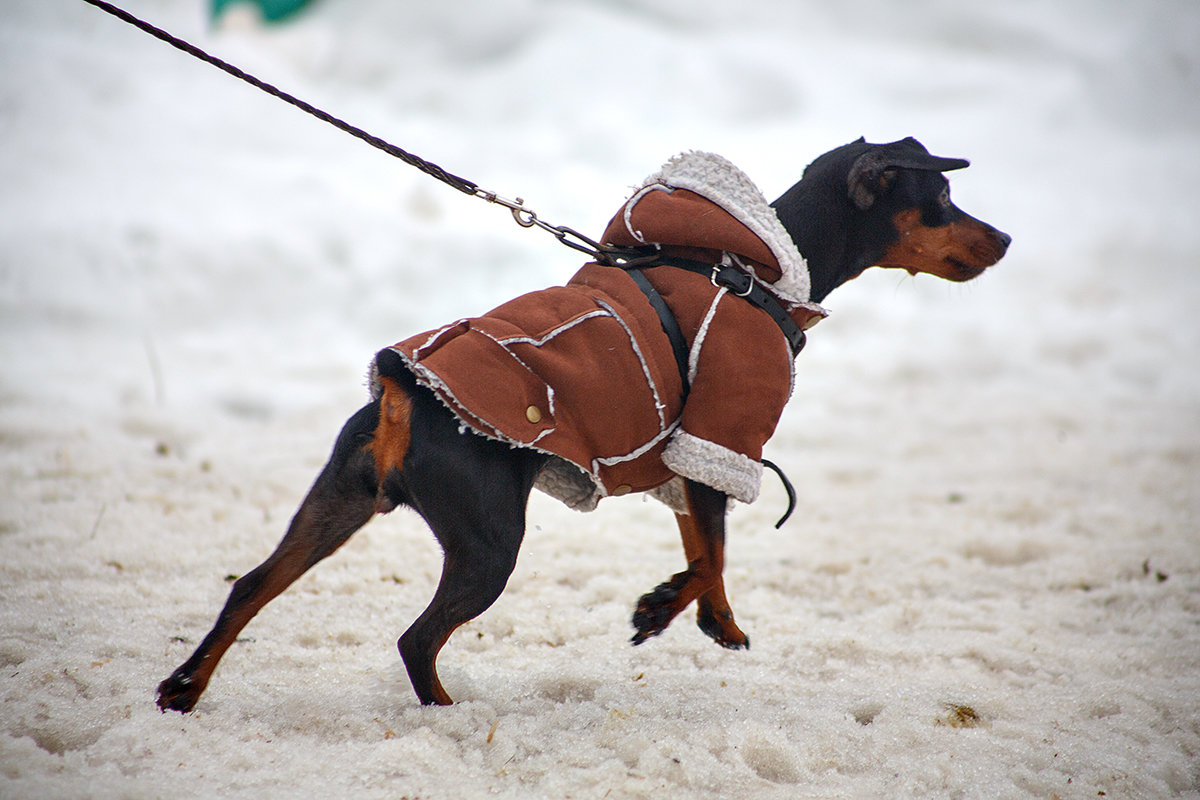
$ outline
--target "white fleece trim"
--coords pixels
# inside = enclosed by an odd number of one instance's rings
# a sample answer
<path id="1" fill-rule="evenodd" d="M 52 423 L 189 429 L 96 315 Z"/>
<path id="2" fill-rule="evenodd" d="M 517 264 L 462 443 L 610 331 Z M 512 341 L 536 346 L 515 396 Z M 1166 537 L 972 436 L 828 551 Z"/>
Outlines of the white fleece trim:
<path id="1" fill-rule="evenodd" d="M 783 277 L 770 286 L 775 293 L 792 303 L 803 303 L 809 301 L 810 281 L 806 263 L 790 236 L 761 192 L 749 177 L 725 158 L 713 153 L 691 151 L 674 156 L 657 172 L 647 178 L 642 185 L 643 191 L 657 184 L 691 191 L 715 202 L 765 242 L 779 263 Z"/>
<path id="2" fill-rule="evenodd" d="M 610 305 L 596 298 L 595 302 L 608 312 L 621 326 L 628 337 L 631 348 L 639 360 L 647 386 L 651 390 L 659 421 L 660 433 L 666 429 L 668 422 L 665 417 L 666 405 L 662 400 L 657 386 L 651 374 L 649 366 L 633 332 L 625 321 Z"/>
<path id="3" fill-rule="evenodd" d="M 667 445 L 662 458 L 665 465 L 674 472 L 723 492 L 739 501 L 749 504 L 757 498 L 761 484 L 763 467 L 761 463 L 725 447 L 679 430 Z"/>
<path id="4" fill-rule="evenodd" d="M 688 380 L 690 385 L 694 383 L 698 373 L 698 363 L 702 347 L 713 317 L 721 300 L 728 292 L 727 288 L 721 287 L 715 296 L 699 328 L 689 353 L 688 370 Z"/>
<path id="5" fill-rule="evenodd" d="M 440 337 L 447 332 L 457 327 L 468 320 L 464 319 L 459 319 L 440 328 L 430 333 L 426 340 L 414 350 L 414 354 L 419 354 L 427 348 L 435 344 Z"/>
<path id="6" fill-rule="evenodd" d="M 628 232 L 635 240 L 644 245 L 646 242 L 643 233 L 633 227 L 631 217 L 633 210 L 639 201 L 647 194 L 652 191 L 665 191 L 670 192 L 669 188 L 660 184 L 644 185 L 642 189 L 635 194 L 626 204 L 624 208 L 623 219 L 625 226 Z"/>
<path id="7" fill-rule="evenodd" d="M 583 470 L 576 465 L 560 457 L 551 457 L 535 480 L 534 486 L 540 491 L 560 501 L 575 511 L 588 512 L 595 510 L 602 496 L 595 481 Z"/>
<path id="8" fill-rule="evenodd" d="M 677 514 L 690 515 L 687 492 L 683 477 L 675 476 L 666 483 L 654 489 L 650 490 L 647 494 L 665 505 Z"/>
<path id="9" fill-rule="evenodd" d="M 661 440 L 670 435 L 678 428 L 679 421 L 677 420 L 662 430 L 654 437 L 628 453 L 623 455 L 600 457 L 593 459 L 593 472 L 598 474 L 600 466 L 610 466 L 634 460 L 640 457 L 657 445 Z"/>
<path id="10" fill-rule="evenodd" d="M 559 335 L 570 330 L 580 324 L 593 318 L 615 316 L 611 313 L 600 308 L 577 316 L 552 329 L 543 336 L 539 338 L 527 336 L 515 336 L 504 338 L 488 337 L 507 349 L 508 344 L 523 343 L 537 347 L 541 347 Z"/>

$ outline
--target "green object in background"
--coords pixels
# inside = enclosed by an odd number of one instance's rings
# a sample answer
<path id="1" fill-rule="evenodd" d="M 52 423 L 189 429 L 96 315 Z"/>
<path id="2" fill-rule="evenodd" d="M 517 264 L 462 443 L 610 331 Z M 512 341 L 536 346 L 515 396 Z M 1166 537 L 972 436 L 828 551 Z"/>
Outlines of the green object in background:
<path id="1" fill-rule="evenodd" d="M 313 0 L 212 0 L 211 16 L 215 21 L 229 7 L 241 4 L 257 6 L 264 20 L 270 22 L 276 22 L 281 20 L 308 5 Z"/>

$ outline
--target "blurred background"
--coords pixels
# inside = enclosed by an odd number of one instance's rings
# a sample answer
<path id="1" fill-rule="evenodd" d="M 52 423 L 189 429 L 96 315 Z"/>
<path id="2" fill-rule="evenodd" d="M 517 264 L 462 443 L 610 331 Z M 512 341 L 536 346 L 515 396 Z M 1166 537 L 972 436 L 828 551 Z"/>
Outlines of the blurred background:
<path id="1" fill-rule="evenodd" d="M 773 200 L 817 154 L 862 135 L 875 142 L 915 135 L 936 153 L 971 158 L 976 166 L 952 177 L 958 205 L 1014 235 L 1015 245 L 1001 267 L 975 286 L 953 287 L 883 272 L 830 297 L 831 329 L 865 302 L 870 314 L 939 313 L 959 305 L 989 346 L 1026 351 L 1049 337 L 1087 363 L 1097 348 L 1115 347 L 1150 316 L 1176 319 L 1161 334 L 1182 358 L 1196 345 L 1198 139 L 1200 135 L 1200 10 L 1189 0 L 1159 0 L 1140 4 L 1029 0 L 1006 3 L 760 2 L 735 6 L 718 0 L 598 0 L 420 3 L 385 0 L 315 0 L 270 23 L 255 4 L 128 0 L 127 9 L 365 129 L 505 196 L 521 196 L 545 219 L 596 235 L 631 188 L 670 156 L 684 149 L 716 150 L 743 168 Z M 483 310 L 514 294 L 568 278 L 579 259 L 545 235 L 515 228 L 504 211 L 467 197 L 81 2 L 8 2 L 0 56 L 0 336 L 7 354 L 2 374 L 11 397 L 52 380 L 63 358 L 106 365 L 88 402 L 219 402 L 267 405 L 285 401 L 262 385 L 262 396 L 234 398 L 266 360 L 280 364 L 283 381 L 306 364 L 360 365 L 377 347 L 447 319 Z M 1100 340 L 1072 330 L 1104 317 Z M 1162 377 L 1140 375 L 1144 388 L 1166 390 Z M 860 343 L 845 329 L 836 332 L 839 349 Z M 922 295 L 952 298 L 934 313 Z M 277 0 L 267 9 L 277 15 L 299 3 Z M 894 329 L 867 347 L 905 338 Z"/>

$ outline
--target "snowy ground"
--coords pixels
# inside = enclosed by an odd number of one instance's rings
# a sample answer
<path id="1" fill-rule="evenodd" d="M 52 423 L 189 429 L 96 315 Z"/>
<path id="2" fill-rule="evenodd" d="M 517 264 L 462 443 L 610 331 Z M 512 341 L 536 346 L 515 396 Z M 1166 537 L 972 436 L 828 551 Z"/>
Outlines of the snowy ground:
<path id="1" fill-rule="evenodd" d="M 152 691 L 208 629 L 235 575 L 251 568 L 272 549 L 345 419 L 365 398 L 361 377 L 371 352 L 401 337 L 570 276 L 580 259 L 541 235 L 76 0 L 6 0 L 0 41 L 0 797 L 719 798 L 733 797 L 1200 798 L 1200 201 L 1200 8 L 1193 0 L 960 2 L 651 0 L 395 3 L 388 0 L 323 0 L 286 28 L 207 30 L 200 1 L 126 0 L 126 7 L 355 122 L 505 195 L 524 195 L 543 217 L 596 234 L 635 183 L 680 149 L 713 149 L 739 164 L 774 198 L 816 154 L 861 135 L 880 142 L 915 134 L 937 152 L 975 161 L 952 179 L 958 203 L 1015 236 L 1009 257 L 966 287 L 879 270 L 835 292 L 799 363 L 798 389 L 769 452 L 798 485 L 802 508 L 782 532 L 770 529 L 785 500 L 770 477 L 758 504 L 734 511 L 726 582 L 752 651 L 723 652 L 684 619 L 639 649 L 626 645 L 634 599 L 683 565 L 671 515 L 654 503 L 626 497 L 585 516 L 535 496 L 527 544 L 508 591 L 488 613 L 455 634 L 439 662 L 456 707 L 418 706 L 393 643 L 430 597 L 441 560 L 431 537 L 411 512 L 379 519 L 262 613 L 228 655 L 194 715 L 159 714 Z"/>

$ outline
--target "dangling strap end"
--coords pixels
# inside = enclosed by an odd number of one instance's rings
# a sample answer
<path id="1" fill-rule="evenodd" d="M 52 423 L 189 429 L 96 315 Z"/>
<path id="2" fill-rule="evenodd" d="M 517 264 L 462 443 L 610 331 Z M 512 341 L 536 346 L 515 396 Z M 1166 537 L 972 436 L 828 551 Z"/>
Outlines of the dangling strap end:
<path id="1" fill-rule="evenodd" d="M 788 497 L 788 506 L 785 513 L 774 526 L 776 529 L 780 529 L 793 513 L 796 505 L 796 493 L 791 483 L 780 467 L 773 462 L 764 458 L 761 463 L 766 467 L 775 472 L 781 481 L 784 487 Z"/>

